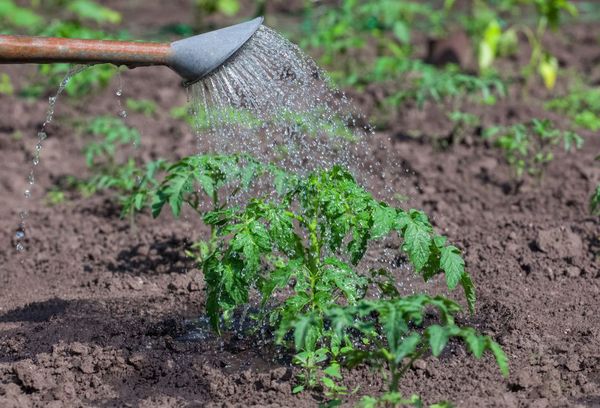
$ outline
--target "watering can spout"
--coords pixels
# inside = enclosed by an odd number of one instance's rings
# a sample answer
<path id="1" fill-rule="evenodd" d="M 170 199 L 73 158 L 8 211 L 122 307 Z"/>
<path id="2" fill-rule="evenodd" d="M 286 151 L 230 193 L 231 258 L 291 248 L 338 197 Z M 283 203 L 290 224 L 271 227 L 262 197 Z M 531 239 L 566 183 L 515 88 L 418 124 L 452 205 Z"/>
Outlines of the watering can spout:
<path id="1" fill-rule="evenodd" d="M 263 16 L 250 21 L 191 37 L 171 43 L 171 54 L 169 66 L 182 77 L 188 81 L 193 82 L 201 79 L 223 64 L 249 40 L 259 28 L 263 22 Z"/>
<path id="2" fill-rule="evenodd" d="M 141 42 L 72 39 L 41 37 L 0 35 L 0 64 L 25 63 L 55 63 L 62 62 L 87 64 L 108 63 L 132 67 L 156 65 L 165 65 L 170 67 L 189 83 L 200 80 L 223 64 L 241 48 L 254 34 L 262 24 L 264 18 L 260 17 L 250 21 L 177 41 L 170 44 Z"/>

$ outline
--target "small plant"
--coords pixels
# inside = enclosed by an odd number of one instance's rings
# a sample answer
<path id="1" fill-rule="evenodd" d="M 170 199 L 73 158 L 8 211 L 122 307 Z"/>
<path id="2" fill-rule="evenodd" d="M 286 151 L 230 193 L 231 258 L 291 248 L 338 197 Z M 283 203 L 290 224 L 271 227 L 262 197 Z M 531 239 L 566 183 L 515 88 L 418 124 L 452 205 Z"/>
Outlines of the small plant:
<path id="1" fill-rule="evenodd" d="M 405 87 L 393 93 L 387 101 L 396 107 L 406 100 L 414 100 L 420 108 L 428 100 L 439 102 L 446 98 L 458 98 L 465 95 L 479 94 L 484 102 L 495 101 L 495 95 L 504 96 L 506 92 L 505 84 L 500 78 L 494 75 L 476 76 L 460 72 L 457 67 L 449 65 L 442 69 L 414 60 L 416 61 L 407 61 L 395 68 L 390 65 L 389 69 L 404 73 Z"/>
<path id="2" fill-rule="evenodd" d="M 47 192 L 45 197 L 44 200 L 47 205 L 52 206 L 60 205 L 66 201 L 65 192 L 55 187 L 51 189 Z"/>
<path id="3" fill-rule="evenodd" d="M 117 160 L 117 150 L 126 146 L 134 146 L 139 144 L 140 136 L 137 130 L 129 127 L 118 117 L 95 117 L 84 130 L 86 134 L 92 136 L 95 140 L 86 144 L 83 150 L 88 168 L 93 171 L 92 176 L 86 179 L 81 179 L 73 177 L 68 180 L 68 184 L 78 190 L 85 196 L 89 196 L 101 190 L 108 190 L 115 191 L 120 202 L 128 210 L 123 213 L 132 216 L 138 198 L 131 198 L 131 193 L 157 186 L 156 174 L 165 169 L 167 163 L 161 159 L 156 160 L 140 165 L 132 158 L 127 159 L 124 163 Z"/>
<path id="4" fill-rule="evenodd" d="M 593 131 L 600 131 L 600 88 L 591 88 L 587 89 L 577 88 L 565 96 L 553 99 L 545 104 L 546 109 L 552 110 L 568 116 L 571 120 L 573 125 Z"/>
<path id="5" fill-rule="evenodd" d="M 526 174 L 541 177 L 545 168 L 554 158 L 554 147 L 562 143 L 564 150 L 570 152 L 581 148 L 583 144 L 583 138 L 573 131 L 564 131 L 556 128 L 552 122 L 548 120 L 534 119 L 527 123 L 505 127 L 490 127 L 484 133 L 484 137 L 492 140 L 503 152 L 508 163 L 513 169 L 516 177 L 520 179 Z"/>
<path id="6" fill-rule="evenodd" d="M 128 110 L 142 114 L 147 117 L 151 117 L 155 116 L 158 110 L 158 107 L 154 101 L 147 99 L 137 99 L 127 98 L 126 103 L 126 107 Z"/>
<path id="7" fill-rule="evenodd" d="M 124 123 L 122 119 L 109 116 L 102 116 L 94 119 L 85 129 L 86 133 L 96 138 L 96 140 L 87 144 L 84 148 L 84 153 L 88 167 L 97 166 L 101 164 L 108 167 L 115 165 L 115 153 L 118 146 L 133 145 L 139 145 L 140 141 L 140 135 L 137 129 L 131 128 Z"/>
<path id="8" fill-rule="evenodd" d="M 382 377 L 387 378 L 388 390 L 381 398 L 363 397 L 363 406 L 396 406 L 400 404 L 409 404 L 420 407 L 420 400 L 414 396 L 406 401 L 399 392 L 399 383 L 401 379 L 414 362 L 429 353 L 438 358 L 451 339 L 459 339 L 467 345 L 470 352 L 477 358 L 481 358 L 484 352 L 488 350 L 493 354 L 503 375 L 508 376 L 508 361 L 500 346 L 489 337 L 480 335 L 471 327 L 463 328 L 456 325 L 454 317 L 461 309 L 459 305 L 443 297 L 431 297 L 424 294 L 380 300 L 362 300 L 354 305 L 332 307 L 326 313 L 330 326 L 338 338 L 345 338 L 350 333 L 355 333 L 361 341 L 348 344 L 361 344 L 360 346 L 350 347 L 341 354 L 348 369 L 366 363 L 383 370 Z M 439 320 L 436 324 L 428 323 L 432 318 L 426 318 L 426 314 L 431 308 L 436 312 Z"/>
<path id="9" fill-rule="evenodd" d="M 428 33 L 435 32 L 439 34 L 453 2 L 447 1 L 444 8 L 435 8 L 424 2 L 381 0 L 366 2 L 344 0 L 338 8 L 324 6 L 307 8 L 307 18 L 304 25 L 305 30 L 302 45 L 315 50 L 321 62 L 330 68 L 332 77 L 338 84 L 359 89 L 373 83 L 387 84 L 381 108 L 394 111 L 397 106 L 409 101 L 415 101 L 420 108 L 428 100 L 439 101 L 446 98 L 458 99 L 466 95 L 481 94 L 484 101 L 492 101 L 495 95 L 504 96 L 505 85 L 498 76 L 489 73 L 480 77 L 465 73 L 453 66 L 437 67 L 424 63 L 413 55 L 411 40 L 412 31 L 419 29 Z M 373 57 L 362 61 L 361 53 L 356 51 L 367 46 L 377 54 Z"/>
<path id="10" fill-rule="evenodd" d="M 480 126 L 480 117 L 476 115 L 466 112 L 457 111 L 449 112 L 448 116 L 452 123 L 453 123 L 452 138 L 453 143 L 457 143 L 465 139 L 469 132 Z"/>

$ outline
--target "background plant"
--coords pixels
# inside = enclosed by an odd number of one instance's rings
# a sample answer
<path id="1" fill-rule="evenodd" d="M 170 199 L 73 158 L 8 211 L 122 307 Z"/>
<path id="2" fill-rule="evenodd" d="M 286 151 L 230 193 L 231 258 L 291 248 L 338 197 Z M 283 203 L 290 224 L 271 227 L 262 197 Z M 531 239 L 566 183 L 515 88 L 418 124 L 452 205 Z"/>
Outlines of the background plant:
<path id="1" fill-rule="evenodd" d="M 483 136 L 493 141 L 495 145 L 502 150 L 508 163 L 513 169 L 515 176 L 520 179 L 526 174 L 541 177 L 545 168 L 554 158 L 554 147 L 561 143 L 565 151 L 570 152 L 581 148 L 583 144 L 583 138 L 573 131 L 560 130 L 549 120 L 532 119 L 530 122 L 517 124 L 506 127 L 489 127 Z"/>
<path id="2" fill-rule="evenodd" d="M 555 111 L 565 115 L 570 119 L 573 125 L 593 131 L 600 131 L 600 88 L 586 88 L 580 85 L 574 88 L 565 96 L 554 98 L 545 104 L 546 109 Z"/>
<path id="3" fill-rule="evenodd" d="M 422 62 L 414 56 L 414 46 L 411 40 L 414 30 L 440 33 L 453 2 L 444 2 L 444 7 L 436 7 L 430 3 L 423 2 L 382 0 L 367 2 L 347 0 L 340 2 L 340 7 L 307 7 L 302 44 L 316 53 L 320 61 L 330 69 L 332 77 L 338 84 L 361 89 L 372 83 L 386 83 L 387 87 L 385 105 L 392 107 L 413 99 L 421 107 L 426 100 L 438 101 L 447 97 L 456 97 L 482 92 L 485 100 L 492 94 L 504 95 L 504 83 L 496 76 L 492 74 L 479 77 L 465 73 L 452 66 L 439 68 Z M 368 49 L 375 53 L 375 57 L 364 52 Z"/>
<path id="4" fill-rule="evenodd" d="M 542 41 L 548 28 L 555 30 L 560 24 L 564 14 L 575 16 L 579 12 L 573 2 L 566 0 L 504 0 L 497 2 L 486 2 L 477 0 L 472 10 L 476 26 L 471 25 L 472 30 L 471 35 L 477 39 L 479 68 L 484 70 L 490 68 L 497 57 L 516 52 L 518 45 L 517 32 L 525 33 L 531 48 L 530 61 L 523 69 L 523 73 L 527 79 L 537 72 L 542 78 L 546 87 L 552 90 L 556 82 L 558 71 L 558 60 L 544 46 Z M 521 22 L 511 23 L 504 16 L 510 13 L 514 22 L 518 14 L 526 14 L 528 9 L 533 9 L 536 21 L 534 28 Z"/>

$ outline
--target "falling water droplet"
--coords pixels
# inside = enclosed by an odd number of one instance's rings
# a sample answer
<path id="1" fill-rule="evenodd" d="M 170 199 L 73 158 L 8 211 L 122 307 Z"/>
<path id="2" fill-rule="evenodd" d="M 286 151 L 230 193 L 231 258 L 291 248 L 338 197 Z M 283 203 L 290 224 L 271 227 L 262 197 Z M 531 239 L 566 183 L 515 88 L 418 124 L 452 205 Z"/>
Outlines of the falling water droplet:
<path id="1" fill-rule="evenodd" d="M 20 240 L 24 239 L 25 237 L 25 232 L 22 230 L 18 230 L 15 234 L 15 239 Z"/>
<path id="2" fill-rule="evenodd" d="M 28 182 L 32 187 L 35 183 L 35 167 L 39 165 L 42 146 L 42 142 L 47 138 L 46 127 L 52 122 L 55 111 L 55 106 L 58 98 L 64 90 L 73 76 L 78 73 L 90 67 L 86 65 L 79 65 L 69 69 L 69 70 L 61 82 L 54 96 L 49 97 L 45 120 L 37 134 L 37 142 L 35 146 L 35 152 L 32 161 L 32 167 L 28 176 Z M 19 217 L 20 221 L 19 226 L 22 229 L 26 223 L 26 220 L 29 214 L 27 210 L 21 210 L 19 213 Z M 23 252 L 25 249 L 22 243 L 18 242 L 16 246 L 17 251 Z M 31 196 L 31 190 L 27 188 L 24 192 L 25 199 L 29 199 Z"/>
<path id="3" fill-rule="evenodd" d="M 123 93 L 122 89 L 118 89 L 115 93 L 115 94 L 117 97 L 121 97 Z"/>
<path id="4" fill-rule="evenodd" d="M 119 112 L 119 116 L 123 118 L 127 118 L 128 115 L 126 111 L 124 110 L 122 110 Z"/>

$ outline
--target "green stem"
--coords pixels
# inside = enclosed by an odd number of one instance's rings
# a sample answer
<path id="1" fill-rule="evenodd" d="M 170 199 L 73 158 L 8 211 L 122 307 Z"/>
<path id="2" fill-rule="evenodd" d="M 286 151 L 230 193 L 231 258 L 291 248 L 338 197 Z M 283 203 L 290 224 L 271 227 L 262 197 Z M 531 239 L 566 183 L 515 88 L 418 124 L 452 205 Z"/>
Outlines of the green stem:
<path id="1" fill-rule="evenodd" d="M 310 273 L 311 293 L 311 310 L 314 310 L 317 304 L 315 300 L 316 287 L 320 278 L 320 259 L 321 247 L 317 232 L 318 220 L 316 216 L 308 225 L 310 245 L 310 248 L 308 252 L 308 261 Z"/>
<path id="2" fill-rule="evenodd" d="M 217 229 L 215 225 L 211 225 L 210 228 L 211 229 L 210 234 L 209 248 L 209 252 L 213 252 L 216 248 L 217 236 Z M 212 196 L 213 208 L 214 212 L 219 210 L 219 205 L 218 192 L 216 188 L 213 192 Z"/>

